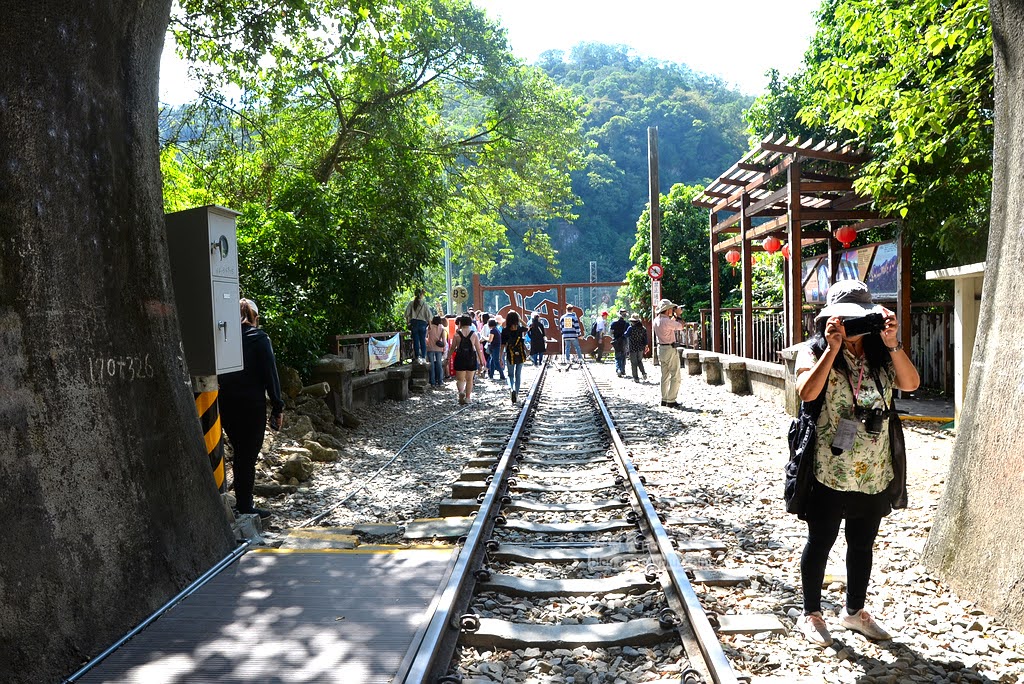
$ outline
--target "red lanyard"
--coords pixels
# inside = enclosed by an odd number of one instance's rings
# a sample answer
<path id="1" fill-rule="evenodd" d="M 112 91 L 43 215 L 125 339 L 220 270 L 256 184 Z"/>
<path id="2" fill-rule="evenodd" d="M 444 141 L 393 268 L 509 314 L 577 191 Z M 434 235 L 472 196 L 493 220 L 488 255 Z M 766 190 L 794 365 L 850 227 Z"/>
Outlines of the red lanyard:
<path id="1" fill-rule="evenodd" d="M 846 376 L 850 385 L 853 394 L 855 406 L 857 403 L 861 387 L 862 380 L 863 376 L 864 365 L 862 363 L 860 367 L 857 385 L 856 389 L 854 389 L 852 379 L 847 373 Z"/>

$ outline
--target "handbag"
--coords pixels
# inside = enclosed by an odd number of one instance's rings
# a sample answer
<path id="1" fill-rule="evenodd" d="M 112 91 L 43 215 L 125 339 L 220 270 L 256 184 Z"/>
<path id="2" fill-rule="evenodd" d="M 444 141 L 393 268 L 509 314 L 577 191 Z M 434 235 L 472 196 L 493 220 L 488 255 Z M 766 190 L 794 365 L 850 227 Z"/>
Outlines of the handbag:
<path id="1" fill-rule="evenodd" d="M 893 478 L 886 490 L 892 509 L 902 509 L 908 506 L 908 498 L 906 488 L 907 467 L 906 460 L 905 438 L 901 419 L 896 410 L 894 400 L 885 407 L 886 416 L 888 420 L 888 432 L 893 474 Z M 877 387 L 882 388 L 877 371 L 873 369 L 874 378 Z"/>
<path id="2" fill-rule="evenodd" d="M 813 469 L 817 438 L 817 423 L 824 401 L 827 381 L 816 399 L 808 402 L 801 402 L 798 417 L 792 422 L 788 432 L 788 440 L 790 455 L 784 469 L 785 478 L 784 497 L 787 512 L 802 517 L 806 510 L 808 497 L 814 480 Z"/>

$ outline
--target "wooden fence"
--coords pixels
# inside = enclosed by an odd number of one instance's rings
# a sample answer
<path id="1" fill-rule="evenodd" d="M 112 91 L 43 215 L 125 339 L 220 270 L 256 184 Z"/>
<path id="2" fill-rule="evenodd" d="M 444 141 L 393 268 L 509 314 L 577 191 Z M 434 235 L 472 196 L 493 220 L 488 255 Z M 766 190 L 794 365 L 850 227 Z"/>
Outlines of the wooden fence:
<path id="1" fill-rule="evenodd" d="M 953 354 L 951 328 L 952 304 L 947 302 L 913 303 L 911 310 L 912 332 L 907 350 L 921 377 L 921 387 L 951 396 L 953 383 L 952 362 Z M 779 363 L 778 352 L 784 348 L 784 319 L 781 307 L 754 307 L 753 312 L 753 358 L 763 361 Z M 732 355 L 743 356 L 742 308 L 723 308 L 721 320 L 723 352 Z M 711 309 L 702 309 L 700 323 L 687 323 L 687 330 L 679 341 L 686 346 L 699 349 L 711 349 Z M 813 334 L 815 312 L 805 311 L 803 315 L 803 327 L 805 340 Z"/>

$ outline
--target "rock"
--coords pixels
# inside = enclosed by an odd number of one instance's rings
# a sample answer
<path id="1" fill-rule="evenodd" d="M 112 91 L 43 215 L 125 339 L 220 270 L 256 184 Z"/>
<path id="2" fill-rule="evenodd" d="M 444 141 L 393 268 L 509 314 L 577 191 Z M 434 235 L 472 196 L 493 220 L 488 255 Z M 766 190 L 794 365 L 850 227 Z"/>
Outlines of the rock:
<path id="1" fill-rule="evenodd" d="M 285 416 L 285 423 L 281 431 L 286 436 L 292 439 L 300 440 L 309 434 L 314 432 L 312 420 L 306 415 L 297 414 L 299 415 Z"/>
<path id="2" fill-rule="evenodd" d="M 325 447 L 315 441 L 307 441 L 303 441 L 303 446 L 310 454 L 312 460 L 318 462 L 333 462 L 338 460 L 340 456 L 340 452 L 336 449 Z"/>
<path id="3" fill-rule="evenodd" d="M 302 383 L 301 378 L 297 370 L 287 366 L 278 366 L 278 372 L 282 393 L 294 399 L 298 396 L 302 388 Z"/>
<path id="4" fill-rule="evenodd" d="M 280 472 L 291 481 L 291 479 L 297 480 L 296 484 L 308 480 L 313 473 L 314 469 L 312 459 L 306 455 L 296 454 L 289 457 L 281 467 Z"/>
<path id="5" fill-rule="evenodd" d="M 260 496 L 271 497 L 283 494 L 289 494 L 293 493 L 297 490 L 296 486 L 274 483 L 256 483 L 254 486 L 254 493 Z"/>

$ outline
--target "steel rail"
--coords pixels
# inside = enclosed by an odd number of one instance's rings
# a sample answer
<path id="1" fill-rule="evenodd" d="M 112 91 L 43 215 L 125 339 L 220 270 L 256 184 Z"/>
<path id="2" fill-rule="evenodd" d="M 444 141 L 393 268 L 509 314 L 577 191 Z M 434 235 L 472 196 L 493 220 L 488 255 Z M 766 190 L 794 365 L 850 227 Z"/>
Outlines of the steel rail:
<path id="1" fill-rule="evenodd" d="M 682 599 L 683 605 L 701 651 L 715 684 L 738 684 L 738 680 L 713 629 L 677 555 L 671 540 L 661 522 L 637 470 L 629 458 L 628 451 L 617 430 L 608 408 L 601 396 L 590 370 L 586 369 L 586 377 L 605 421 L 621 467 L 625 470 L 643 515 L 666 565 L 665 569 L 674 588 Z"/>
<path id="2" fill-rule="evenodd" d="M 497 465 L 471 527 L 459 552 L 455 567 L 443 591 L 407 674 L 403 680 L 404 684 L 426 684 L 437 668 L 448 664 L 438 662 L 445 639 L 458 631 L 456 611 L 461 601 L 468 606 L 467 588 L 472 588 L 472 571 L 477 561 L 483 554 L 485 542 L 493 529 L 494 519 L 500 507 L 502 494 L 506 491 L 506 476 L 526 423 L 539 394 L 539 390 L 550 364 L 548 360 L 532 384 L 523 408 Z"/>
<path id="3" fill-rule="evenodd" d="M 171 599 L 120 639 L 64 680 L 64 684 L 69 684 L 76 681 L 99 664 L 135 636 L 145 629 L 165 613 L 206 584 L 247 551 L 252 542 L 246 540 L 178 594 Z"/>

